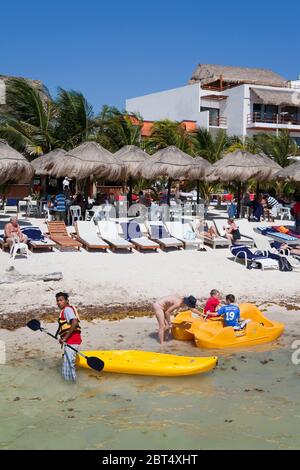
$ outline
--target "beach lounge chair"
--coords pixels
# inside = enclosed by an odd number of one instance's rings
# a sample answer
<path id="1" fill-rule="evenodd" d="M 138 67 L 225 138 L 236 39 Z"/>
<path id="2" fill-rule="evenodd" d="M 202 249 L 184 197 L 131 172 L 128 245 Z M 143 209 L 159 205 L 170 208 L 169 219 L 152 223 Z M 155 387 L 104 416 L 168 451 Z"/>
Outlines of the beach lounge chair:
<path id="1" fill-rule="evenodd" d="M 264 236 L 257 232 L 254 227 L 253 224 L 246 219 L 240 219 L 238 222 L 239 229 L 241 234 L 249 238 L 252 238 L 257 249 L 261 251 L 270 251 L 271 249 L 270 243 L 272 239 Z"/>
<path id="2" fill-rule="evenodd" d="M 13 212 L 17 214 L 18 212 L 18 199 L 8 198 L 4 204 L 4 214 L 6 214 L 8 212 Z"/>
<path id="3" fill-rule="evenodd" d="M 255 230 L 259 233 L 265 236 L 272 238 L 272 239 L 289 245 L 298 244 L 300 243 L 300 239 L 298 237 L 288 234 L 279 232 L 271 227 L 257 227 Z"/>
<path id="4" fill-rule="evenodd" d="M 126 222 L 121 222 L 120 225 L 122 229 L 123 233 L 125 239 L 134 244 L 135 248 L 138 250 L 152 250 L 157 251 L 159 244 L 148 238 L 143 236 L 140 225 L 135 221 L 130 221 Z"/>
<path id="5" fill-rule="evenodd" d="M 220 236 L 226 236 L 226 233 L 223 227 L 228 225 L 227 223 L 227 219 L 222 218 L 222 219 L 215 218 L 214 220 L 213 218 L 213 222 L 216 228 L 217 232 Z M 242 234 L 240 230 L 241 235 L 241 239 L 235 240 L 234 244 L 237 245 L 246 245 L 252 247 L 254 246 L 254 242 L 253 238 L 251 238 Z M 239 228 L 239 222 L 237 219 L 236 224 Z"/>
<path id="6" fill-rule="evenodd" d="M 161 221 L 147 221 L 146 224 L 149 233 L 150 239 L 158 243 L 162 249 L 173 248 L 180 249 L 183 245 L 182 241 L 179 240 L 171 235 Z"/>
<path id="7" fill-rule="evenodd" d="M 7 246 L 7 245 L 4 240 L 4 234 L 2 231 L 0 234 L 0 247 L 4 252 L 4 250 Z"/>
<path id="8" fill-rule="evenodd" d="M 116 223 L 117 222 L 111 221 L 98 220 L 98 226 L 100 235 L 110 246 L 113 251 L 117 249 L 126 249 L 132 251 L 133 244 L 126 240 L 120 237 Z"/>
<path id="9" fill-rule="evenodd" d="M 77 248 L 79 252 L 82 245 L 79 241 L 72 238 L 69 234 L 66 227 L 65 223 L 62 221 L 51 221 L 47 222 L 50 239 L 54 241 L 59 247 L 64 248 Z"/>
<path id="10" fill-rule="evenodd" d="M 231 252 L 234 257 L 234 261 L 238 261 L 243 260 L 246 268 L 250 268 L 252 263 L 257 263 L 262 270 L 269 269 L 280 269 L 277 261 L 268 257 L 269 256 L 263 256 L 262 254 L 254 253 L 246 246 L 239 245 L 235 245 L 230 248 Z"/>
<path id="11" fill-rule="evenodd" d="M 92 249 L 97 250 L 95 249 L 105 250 L 105 251 L 109 248 L 109 244 L 100 238 L 96 231 L 96 227 L 93 221 L 83 221 L 77 220 L 79 221 L 75 221 L 74 225 L 76 232 L 76 238 L 87 250 Z"/>
<path id="12" fill-rule="evenodd" d="M 186 223 L 181 223 L 181 221 L 174 221 L 172 222 L 166 222 L 166 226 L 170 234 L 177 239 L 181 241 L 184 245 L 184 249 L 193 248 L 197 249 L 203 246 L 203 240 L 197 237 L 195 232 L 193 228 L 190 224 Z"/>
<path id="13" fill-rule="evenodd" d="M 42 249 L 47 249 L 53 252 L 53 248 L 56 247 L 56 243 L 43 235 L 39 227 L 25 227 L 20 230 L 27 236 L 28 240 L 28 243 L 29 247 L 32 251 Z"/>
<path id="14" fill-rule="evenodd" d="M 214 249 L 218 247 L 220 247 L 229 248 L 230 244 L 229 240 L 227 238 L 219 236 L 211 237 L 205 232 L 203 232 L 203 239 L 204 243 L 210 246 Z M 195 231 L 199 222 L 198 220 L 194 220 L 190 223 Z"/>

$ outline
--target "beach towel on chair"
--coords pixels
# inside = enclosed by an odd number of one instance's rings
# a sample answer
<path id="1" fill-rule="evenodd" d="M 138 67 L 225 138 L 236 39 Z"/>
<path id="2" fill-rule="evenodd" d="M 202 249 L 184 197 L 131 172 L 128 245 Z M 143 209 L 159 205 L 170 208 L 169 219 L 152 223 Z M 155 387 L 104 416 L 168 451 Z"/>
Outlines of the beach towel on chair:
<path id="1" fill-rule="evenodd" d="M 38 227 L 24 227 L 26 228 L 22 228 L 22 233 L 27 236 L 28 240 L 35 241 L 40 241 L 44 240 L 45 237 L 43 235 L 41 231 Z"/>

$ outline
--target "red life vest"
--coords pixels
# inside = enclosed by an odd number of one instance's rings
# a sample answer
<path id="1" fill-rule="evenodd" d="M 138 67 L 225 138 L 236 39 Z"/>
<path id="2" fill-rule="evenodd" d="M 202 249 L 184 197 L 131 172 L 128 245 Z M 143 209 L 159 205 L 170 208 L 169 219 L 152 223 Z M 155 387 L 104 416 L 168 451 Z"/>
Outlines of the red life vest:
<path id="1" fill-rule="evenodd" d="M 71 306 L 72 305 L 68 305 L 62 309 L 59 316 L 58 321 L 59 327 L 57 332 L 60 336 L 62 338 L 67 334 L 71 327 L 71 323 L 68 323 L 68 322 L 65 317 L 64 312 L 67 307 L 72 309 L 78 321 L 78 324 L 76 328 L 67 341 L 67 344 L 81 344 L 82 340 L 81 339 L 81 332 L 80 321 L 78 313 L 75 307 Z"/>

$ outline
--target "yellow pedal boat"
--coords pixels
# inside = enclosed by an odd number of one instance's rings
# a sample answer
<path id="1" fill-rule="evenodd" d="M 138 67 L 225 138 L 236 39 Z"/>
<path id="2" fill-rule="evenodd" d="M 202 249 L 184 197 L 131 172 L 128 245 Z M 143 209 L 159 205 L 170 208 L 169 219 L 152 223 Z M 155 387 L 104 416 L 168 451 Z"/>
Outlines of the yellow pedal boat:
<path id="1" fill-rule="evenodd" d="M 130 350 L 110 350 L 106 351 L 81 351 L 87 356 L 93 356 L 102 359 L 105 364 L 103 371 L 108 372 L 143 375 L 168 376 L 182 376 L 200 374 L 208 371 L 215 367 L 217 362 L 217 357 L 191 357 L 181 356 L 151 352 Z M 83 357 L 77 355 L 76 363 L 79 366 L 88 368 L 86 361 Z"/>
<path id="2" fill-rule="evenodd" d="M 201 317 L 197 317 L 190 311 L 185 311 L 178 314 L 173 322 L 172 333 L 175 338 L 181 340 L 190 340 L 194 339 L 197 347 L 211 349 L 219 349 L 237 347 L 248 347 L 274 341 L 281 335 L 284 329 L 284 324 L 279 322 L 270 320 L 264 316 L 260 310 L 254 305 L 249 303 L 239 304 L 241 318 L 251 320 L 243 330 L 236 331 L 231 327 L 224 327 L 222 318 L 218 317 L 205 320 Z"/>

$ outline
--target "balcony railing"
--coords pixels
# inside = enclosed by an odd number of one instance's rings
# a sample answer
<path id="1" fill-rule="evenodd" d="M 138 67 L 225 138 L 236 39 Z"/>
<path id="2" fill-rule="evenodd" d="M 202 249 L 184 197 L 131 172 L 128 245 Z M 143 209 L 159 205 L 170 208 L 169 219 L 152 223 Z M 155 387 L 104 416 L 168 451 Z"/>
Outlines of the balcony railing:
<path id="1" fill-rule="evenodd" d="M 286 125 L 296 125 L 300 126 L 300 120 L 296 118 L 296 117 L 292 115 L 288 115 L 272 114 L 273 115 L 263 113 L 255 112 L 256 113 L 252 113 L 248 114 L 248 118 L 247 120 L 249 125 L 256 123 L 276 124 L 279 125 L 283 124 Z"/>
<path id="2" fill-rule="evenodd" d="M 210 116 L 209 119 L 209 126 L 220 127 L 227 127 L 227 118 L 225 117 L 214 117 Z"/>

